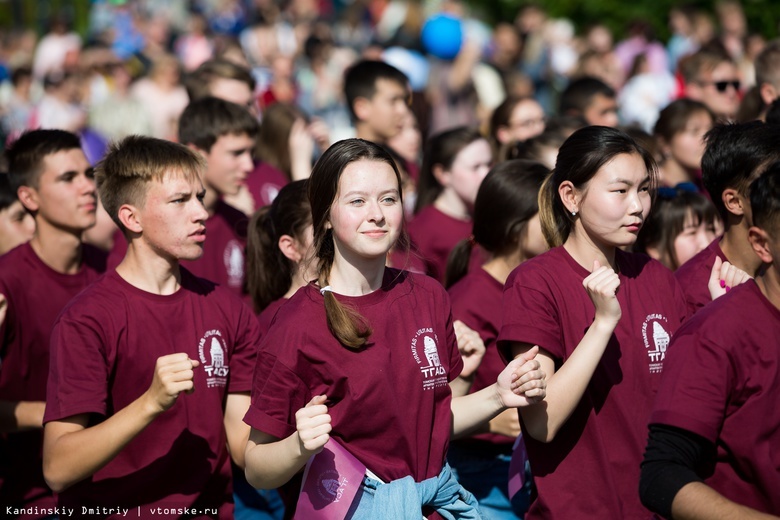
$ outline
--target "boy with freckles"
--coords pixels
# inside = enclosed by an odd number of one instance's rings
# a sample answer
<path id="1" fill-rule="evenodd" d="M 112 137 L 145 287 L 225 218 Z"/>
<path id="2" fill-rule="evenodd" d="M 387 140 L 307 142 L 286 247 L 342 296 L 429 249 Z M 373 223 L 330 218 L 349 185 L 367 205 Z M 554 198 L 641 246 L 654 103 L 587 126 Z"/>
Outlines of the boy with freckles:
<path id="1" fill-rule="evenodd" d="M 198 154 L 179 144 L 135 135 L 113 145 L 95 172 L 102 203 L 128 241 L 127 253 L 119 266 L 73 300 L 57 320 L 52 337 L 52 355 L 45 418 L 43 474 L 57 494 L 59 507 L 128 508 L 147 513 L 166 509 L 230 519 L 233 513 L 229 456 L 241 467 L 249 428 L 240 421 L 248 407 L 258 325 L 250 309 L 228 290 L 197 277 L 178 264 L 183 260 L 197 260 L 203 253 L 206 220 L 210 217 L 202 202 L 205 192 L 201 179 L 204 163 Z"/>

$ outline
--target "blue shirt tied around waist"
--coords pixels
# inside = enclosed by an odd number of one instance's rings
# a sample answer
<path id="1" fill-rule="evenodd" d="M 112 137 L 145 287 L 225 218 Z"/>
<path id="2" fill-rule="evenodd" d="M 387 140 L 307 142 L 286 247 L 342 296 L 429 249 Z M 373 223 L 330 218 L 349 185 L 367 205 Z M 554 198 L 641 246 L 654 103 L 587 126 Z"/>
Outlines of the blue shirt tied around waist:
<path id="1" fill-rule="evenodd" d="M 474 496 L 460 485 L 454 476 L 449 464 L 445 464 L 439 475 L 417 483 L 410 475 L 385 484 L 368 477 L 364 478 L 363 486 L 364 490 L 363 496 L 368 495 L 366 488 L 373 490 L 373 498 L 366 504 L 362 498 L 353 518 L 381 518 L 385 520 L 410 520 L 409 511 L 421 511 L 423 506 L 433 507 L 446 520 L 478 520 L 482 518 L 479 512 L 478 503 Z"/>

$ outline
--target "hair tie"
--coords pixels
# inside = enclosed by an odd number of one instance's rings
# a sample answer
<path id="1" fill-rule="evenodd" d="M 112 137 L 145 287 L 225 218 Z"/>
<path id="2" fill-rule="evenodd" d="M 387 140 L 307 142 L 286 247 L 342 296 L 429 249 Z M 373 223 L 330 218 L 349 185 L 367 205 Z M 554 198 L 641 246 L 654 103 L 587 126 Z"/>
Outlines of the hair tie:
<path id="1" fill-rule="evenodd" d="M 329 285 L 326 286 L 320 289 L 320 293 L 324 296 L 326 292 L 331 292 L 332 294 L 333 290 L 332 287 Z"/>
<path id="2" fill-rule="evenodd" d="M 470 236 L 469 234 L 468 240 L 469 244 L 473 247 L 476 246 L 476 240 L 474 235 L 472 233 Z"/>

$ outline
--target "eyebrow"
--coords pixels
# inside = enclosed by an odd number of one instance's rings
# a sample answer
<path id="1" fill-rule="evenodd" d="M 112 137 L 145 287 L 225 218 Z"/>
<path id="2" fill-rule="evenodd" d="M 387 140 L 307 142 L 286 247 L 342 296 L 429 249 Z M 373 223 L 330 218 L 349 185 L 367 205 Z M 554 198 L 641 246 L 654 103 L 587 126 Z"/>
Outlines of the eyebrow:
<path id="1" fill-rule="evenodd" d="M 607 183 L 610 184 L 625 184 L 629 186 L 633 186 L 634 182 L 626 179 L 620 178 L 614 178 Z M 649 176 L 645 176 L 638 184 L 642 184 L 649 181 L 650 177 Z"/>
<path id="2" fill-rule="evenodd" d="M 370 194 L 369 193 L 364 191 L 355 190 L 351 190 L 353 191 L 348 192 L 341 196 L 346 197 L 356 195 L 366 196 Z M 399 190 L 397 188 L 394 188 L 390 189 L 384 190 L 379 193 L 381 195 L 388 193 L 399 193 Z"/>

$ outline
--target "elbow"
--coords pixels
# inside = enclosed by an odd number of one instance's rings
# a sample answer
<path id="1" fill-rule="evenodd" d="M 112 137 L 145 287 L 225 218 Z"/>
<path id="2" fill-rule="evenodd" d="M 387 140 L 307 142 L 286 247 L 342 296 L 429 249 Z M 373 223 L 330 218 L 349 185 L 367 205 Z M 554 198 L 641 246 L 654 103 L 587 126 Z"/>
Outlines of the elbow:
<path id="1" fill-rule="evenodd" d="M 558 432 L 558 429 L 546 424 L 538 425 L 526 424 L 525 426 L 524 435 L 530 437 L 539 442 L 547 444 L 552 442 L 555 438 Z"/>
<path id="2" fill-rule="evenodd" d="M 46 483 L 51 490 L 55 493 L 61 493 L 70 487 L 73 483 L 66 478 L 58 468 L 50 462 L 44 461 L 43 468 L 43 475 Z"/>

